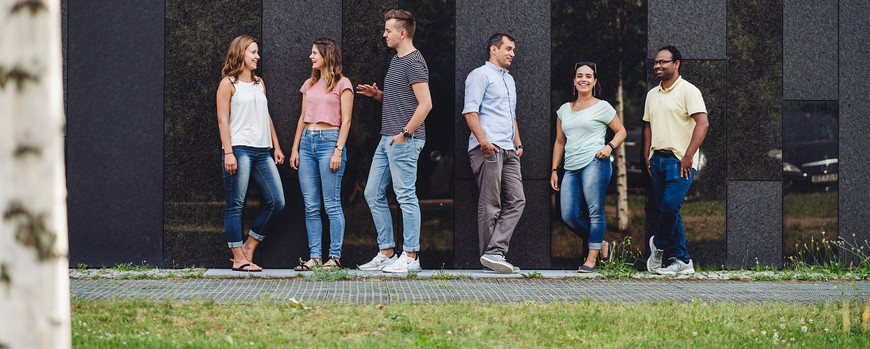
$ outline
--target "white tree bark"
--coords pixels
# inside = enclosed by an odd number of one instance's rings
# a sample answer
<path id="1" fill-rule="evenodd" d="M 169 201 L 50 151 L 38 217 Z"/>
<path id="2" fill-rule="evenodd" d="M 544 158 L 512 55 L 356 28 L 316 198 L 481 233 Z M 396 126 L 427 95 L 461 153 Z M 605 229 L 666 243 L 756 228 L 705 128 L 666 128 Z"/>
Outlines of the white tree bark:
<path id="1" fill-rule="evenodd" d="M 63 157 L 64 120 L 62 98 L 60 0 L 0 0 L 0 348 L 67 348 L 71 346 L 65 175 Z"/>
<path id="2" fill-rule="evenodd" d="M 625 142 L 616 149 L 617 174 L 616 178 L 617 196 L 617 207 L 618 229 L 625 232 L 628 228 L 630 214 L 627 200 L 628 196 L 627 189 L 627 171 L 626 167 Z M 619 63 L 617 97 L 617 114 L 622 118 L 623 124 L 625 121 L 625 117 L 623 113 L 623 89 L 622 66 L 621 60 Z"/>

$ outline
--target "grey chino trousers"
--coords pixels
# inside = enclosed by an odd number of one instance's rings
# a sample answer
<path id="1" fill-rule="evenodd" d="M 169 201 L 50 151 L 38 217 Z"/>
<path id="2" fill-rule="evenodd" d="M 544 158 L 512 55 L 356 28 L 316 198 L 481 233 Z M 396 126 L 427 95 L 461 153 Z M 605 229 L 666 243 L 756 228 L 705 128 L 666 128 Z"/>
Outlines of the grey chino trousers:
<path id="1" fill-rule="evenodd" d="M 469 152 L 472 169 L 476 177 L 479 190 L 478 217 L 479 246 L 481 255 L 488 254 L 506 255 L 508 251 L 511 237 L 525 207 L 525 198 L 523 190 L 520 159 L 513 150 L 500 149 L 485 158 L 478 146 Z"/>

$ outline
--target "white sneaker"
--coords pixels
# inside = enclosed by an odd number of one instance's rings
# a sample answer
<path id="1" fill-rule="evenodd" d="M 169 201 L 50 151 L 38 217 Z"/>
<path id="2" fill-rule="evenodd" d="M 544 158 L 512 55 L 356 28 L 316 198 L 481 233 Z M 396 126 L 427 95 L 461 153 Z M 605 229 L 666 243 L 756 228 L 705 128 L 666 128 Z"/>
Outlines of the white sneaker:
<path id="1" fill-rule="evenodd" d="M 482 269 L 484 273 L 497 273 L 496 271 L 484 266 L 483 269 Z M 521 270 L 519 267 L 513 266 L 513 273 L 515 274 L 520 272 Z"/>
<path id="2" fill-rule="evenodd" d="M 653 272 L 662 267 L 663 250 L 656 248 L 653 241 L 654 237 L 650 237 L 649 242 L 650 249 L 651 253 L 647 261 L 647 269 L 649 272 Z"/>
<path id="3" fill-rule="evenodd" d="M 669 266 L 662 268 L 655 269 L 656 273 L 663 275 L 691 274 L 695 272 L 693 265 L 693 261 L 690 259 L 688 263 L 685 263 L 680 260 L 676 258 L 671 258 Z"/>
<path id="4" fill-rule="evenodd" d="M 387 257 L 387 256 L 379 252 L 372 260 L 362 265 L 359 265 L 358 269 L 365 271 L 379 271 L 395 262 L 399 257 L 395 254 L 391 257 Z"/>
<path id="5" fill-rule="evenodd" d="M 510 274 L 514 273 L 514 269 L 513 265 L 506 261 L 505 257 L 501 255 L 491 254 L 485 254 L 480 257 L 480 261 L 483 266 L 492 270 L 498 273 L 505 274 Z"/>
<path id="6" fill-rule="evenodd" d="M 418 272 L 422 271 L 421 266 L 420 268 L 419 258 L 413 259 L 407 256 L 404 251 L 399 258 L 394 262 L 387 266 L 382 269 L 383 272 L 392 273 L 397 273 Z"/>

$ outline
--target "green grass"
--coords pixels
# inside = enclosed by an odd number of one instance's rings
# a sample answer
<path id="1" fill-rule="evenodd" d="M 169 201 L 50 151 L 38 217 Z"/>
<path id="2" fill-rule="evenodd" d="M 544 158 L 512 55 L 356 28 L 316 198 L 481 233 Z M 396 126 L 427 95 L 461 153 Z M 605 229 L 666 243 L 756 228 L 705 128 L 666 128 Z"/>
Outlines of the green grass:
<path id="1" fill-rule="evenodd" d="M 630 279 L 638 272 L 634 267 L 635 262 L 642 259 L 642 253 L 638 250 L 632 248 L 632 244 L 631 237 L 627 237 L 620 241 L 614 241 L 613 251 L 609 251 L 614 255 L 609 263 L 603 261 L 599 263 L 599 273 L 606 278 L 619 279 Z"/>
<path id="2" fill-rule="evenodd" d="M 775 339 L 782 346 L 867 348 L 870 340 L 862 315 L 870 312 L 865 302 L 807 305 L 779 303 L 757 304 L 707 303 L 697 301 L 687 304 L 668 301 L 653 303 L 603 303 L 589 300 L 576 303 L 542 303 L 530 301 L 507 304 L 490 304 L 470 302 L 429 304 L 358 305 L 337 303 L 304 304 L 273 300 L 244 304 L 218 304 L 213 301 L 158 302 L 143 300 L 92 301 L 72 299 L 72 331 L 73 347 L 102 348 L 138 348 L 339 347 L 359 348 L 380 347 L 432 347 L 443 348 L 500 347 L 770 347 Z"/>
<path id="3" fill-rule="evenodd" d="M 530 273 L 525 273 L 521 274 L 523 278 L 529 279 L 542 278 L 543 278 L 543 275 L 541 273 L 537 272 L 528 272 Z"/>

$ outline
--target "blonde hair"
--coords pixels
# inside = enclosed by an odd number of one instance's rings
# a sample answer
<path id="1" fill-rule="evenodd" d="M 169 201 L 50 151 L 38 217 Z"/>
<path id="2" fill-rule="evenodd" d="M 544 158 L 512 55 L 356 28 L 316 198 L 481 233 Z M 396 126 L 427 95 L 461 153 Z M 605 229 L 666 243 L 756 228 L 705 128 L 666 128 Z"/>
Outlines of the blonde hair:
<path id="1" fill-rule="evenodd" d="M 324 60 L 322 69 L 312 69 L 310 84 L 311 87 L 318 82 L 321 78 L 325 79 L 326 87 L 326 92 L 332 92 L 338 82 L 341 78 L 342 70 L 342 65 L 341 50 L 336 40 L 329 38 L 320 38 L 314 41 L 314 45 L 317 49 Z"/>
<path id="2" fill-rule="evenodd" d="M 252 36 L 242 35 L 233 39 L 230 45 L 221 71 L 222 77 L 232 77 L 235 83 L 238 79 L 245 67 L 244 60 L 246 49 L 253 43 L 258 42 Z M 254 84 L 261 82 L 253 70 L 251 73 Z"/>

